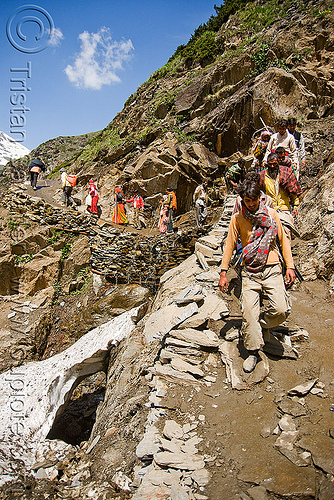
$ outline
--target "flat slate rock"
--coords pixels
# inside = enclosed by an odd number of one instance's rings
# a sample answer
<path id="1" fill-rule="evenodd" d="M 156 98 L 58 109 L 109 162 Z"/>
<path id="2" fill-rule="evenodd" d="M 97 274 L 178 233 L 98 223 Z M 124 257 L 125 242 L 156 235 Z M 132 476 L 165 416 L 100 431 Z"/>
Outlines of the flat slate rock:
<path id="1" fill-rule="evenodd" d="M 192 471 L 191 477 L 198 485 L 198 486 L 202 487 L 206 486 L 209 482 L 210 478 L 210 472 L 206 469 L 200 469 L 193 472 Z"/>
<path id="2" fill-rule="evenodd" d="M 214 321 L 218 321 L 225 317 L 229 315 L 229 310 L 224 300 L 218 295 L 214 293 L 211 293 L 204 298 L 204 303 L 199 307 L 198 312 L 191 317 L 184 321 L 179 327 L 182 328 L 197 328 L 204 324 L 208 319 L 212 319 Z"/>
<path id="3" fill-rule="evenodd" d="M 219 279 L 219 275 L 218 271 L 213 270 L 209 270 L 209 271 L 201 273 L 196 275 L 195 280 L 201 282 L 207 282 L 212 283 L 217 286 L 218 286 Z"/>
<path id="4" fill-rule="evenodd" d="M 171 366 L 176 370 L 189 373 L 192 375 L 199 377 L 204 377 L 204 372 L 199 368 L 181 359 L 181 357 L 174 357 L 171 361 Z"/>
<path id="5" fill-rule="evenodd" d="M 197 312 L 198 308 L 196 302 L 192 302 L 184 307 L 180 307 L 175 304 L 169 305 L 161 308 L 151 314 L 146 321 L 143 333 L 147 343 L 160 339 L 174 327 L 183 322 L 183 321 Z"/>
<path id="6" fill-rule="evenodd" d="M 193 343 L 184 341 L 170 336 L 168 336 L 165 340 L 165 345 L 170 346 L 181 349 L 186 349 L 199 350 L 201 345 Z"/>
<path id="7" fill-rule="evenodd" d="M 199 382 L 195 377 L 188 373 L 182 372 L 178 370 L 175 370 L 172 366 L 168 365 L 160 365 L 156 364 L 154 367 L 155 374 L 177 383 L 189 383 L 193 382 L 198 384 Z"/>
<path id="8" fill-rule="evenodd" d="M 204 295 L 202 291 L 202 287 L 198 285 L 191 285 L 185 289 L 179 294 L 177 296 L 174 300 L 176 304 L 181 305 L 183 305 L 192 302 L 199 302 L 204 299 Z"/>
<path id="9" fill-rule="evenodd" d="M 207 236 L 201 237 L 198 241 L 198 242 L 211 248 L 215 250 L 216 249 L 219 247 L 219 242 L 217 238 L 211 235 L 209 235 Z"/>
<path id="10" fill-rule="evenodd" d="M 293 359 L 297 359 L 298 356 L 295 350 L 289 345 L 285 343 L 280 342 L 276 337 L 270 334 L 270 341 L 265 343 L 263 347 L 263 351 L 274 356 L 282 358 Z"/>
<path id="11" fill-rule="evenodd" d="M 188 342 L 191 344 L 196 344 L 203 347 L 212 348 L 218 348 L 219 342 L 218 336 L 213 332 L 209 330 L 201 331 L 196 330 L 192 329 L 184 329 L 180 330 L 170 330 L 169 335 L 184 342 Z"/>
<path id="12" fill-rule="evenodd" d="M 178 439 L 182 438 L 184 434 L 183 429 L 178 423 L 173 420 L 167 420 L 164 425 L 163 434 L 166 438 L 170 440 L 174 438 Z"/>
<path id="13" fill-rule="evenodd" d="M 288 391 L 288 395 L 293 396 L 304 396 L 309 393 L 314 386 L 318 381 L 318 379 L 314 379 L 303 384 L 298 385 Z"/>
<path id="14" fill-rule="evenodd" d="M 334 443 L 333 439 L 328 436 L 324 434 L 317 434 L 310 436 L 305 436 L 300 440 L 298 441 L 297 445 L 302 448 L 308 451 L 312 454 L 312 459 L 316 467 L 320 468 L 324 471 L 329 474 L 334 474 Z"/>
<path id="15" fill-rule="evenodd" d="M 139 459 L 143 460 L 147 460 L 152 459 L 153 455 L 160 449 L 160 435 L 158 429 L 152 425 L 146 431 L 143 438 L 139 443 L 136 448 L 136 455 Z"/>
<path id="16" fill-rule="evenodd" d="M 254 500 L 268 500 L 268 496 L 266 488 L 262 486 L 255 486 L 253 487 L 248 489 L 247 492 L 251 499 Z"/>
<path id="17" fill-rule="evenodd" d="M 278 449 L 282 455 L 283 455 L 290 461 L 295 465 L 299 467 L 305 467 L 309 466 L 311 462 L 310 457 L 305 458 L 294 448 L 290 449 L 289 447 L 280 446 L 282 447 L 278 447 Z"/>
<path id="18" fill-rule="evenodd" d="M 208 262 L 207 262 L 205 257 L 203 253 L 197 249 L 196 248 L 195 253 L 197 258 L 201 266 L 204 270 L 205 271 L 209 271 L 210 268 Z"/>
<path id="19" fill-rule="evenodd" d="M 284 413 L 291 415 L 295 417 L 303 416 L 307 414 L 307 411 L 305 407 L 300 404 L 296 402 L 295 402 L 288 398 L 284 398 L 283 400 L 278 403 L 278 408 Z"/>
<path id="20" fill-rule="evenodd" d="M 184 470 L 190 470 L 188 471 L 196 470 L 205 469 L 205 464 L 204 460 L 200 456 L 183 453 L 159 452 L 154 455 L 154 461 L 159 465 L 163 467 L 169 467 Z"/>
<path id="21" fill-rule="evenodd" d="M 211 248 L 198 242 L 196 242 L 195 245 L 195 253 L 199 252 L 203 254 L 205 258 L 212 258 L 214 255 L 214 249 Z"/>

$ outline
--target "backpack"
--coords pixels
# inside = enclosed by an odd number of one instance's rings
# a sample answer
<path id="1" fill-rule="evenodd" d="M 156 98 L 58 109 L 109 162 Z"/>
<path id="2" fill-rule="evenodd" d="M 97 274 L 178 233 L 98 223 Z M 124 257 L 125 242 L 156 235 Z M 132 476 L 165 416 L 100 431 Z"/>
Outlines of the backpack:
<path id="1" fill-rule="evenodd" d="M 73 174 L 68 174 L 67 176 L 67 180 L 73 188 L 74 186 L 75 188 L 77 180 L 77 176 Z"/>
<path id="2" fill-rule="evenodd" d="M 177 201 L 176 196 L 173 190 L 172 193 L 172 208 L 175 213 L 177 210 Z"/>

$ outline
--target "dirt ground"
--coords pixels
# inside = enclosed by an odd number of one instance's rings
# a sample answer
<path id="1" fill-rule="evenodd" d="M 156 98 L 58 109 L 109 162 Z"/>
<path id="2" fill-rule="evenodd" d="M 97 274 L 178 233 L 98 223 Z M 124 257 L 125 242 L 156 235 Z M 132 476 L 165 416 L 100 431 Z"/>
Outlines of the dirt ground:
<path id="1" fill-rule="evenodd" d="M 207 388 L 203 388 L 198 392 L 192 388 L 181 388 L 176 386 L 173 399 L 176 407 L 175 421 L 186 422 L 190 415 L 205 415 L 205 420 L 199 424 L 198 435 L 204 439 L 198 449 L 206 457 L 207 465 L 212 476 L 209 484 L 202 493 L 212 500 L 240 499 L 252 485 L 263 485 L 270 494 L 270 499 L 293 498 L 332 500 L 334 496 L 333 476 L 327 475 L 313 464 L 306 467 L 299 467 L 293 464 L 274 447 L 277 437 L 273 432 L 284 413 L 278 407 L 279 402 L 290 401 L 295 410 L 294 421 L 301 437 L 317 437 L 318 456 L 328 457 L 330 450 L 320 446 L 322 436 L 329 437 L 329 430 L 334 427 L 334 382 L 332 357 L 333 317 L 333 300 L 328 294 L 326 284 L 320 281 L 298 283 L 291 292 L 292 312 L 287 323 L 289 327 L 298 326 L 309 331 L 309 339 L 292 345 L 298 349 L 299 356 L 297 360 L 270 358 L 270 374 L 263 382 L 243 391 L 232 390 L 230 384 L 226 383 L 226 372 L 218 354 L 216 354 L 217 365 L 211 373 L 217 376 L 217 381 Z M 324 394 L 320 396 L 309 394 L 303 398 L 286 398 L 288 390 L 315 377 L 324 384 Z M 233 294 L 227 297 L 231 313 L 229 326 L 241 327 L 240 303 Z M 210 325 L 218 334 L 225 328 L 225 321 Z"/>

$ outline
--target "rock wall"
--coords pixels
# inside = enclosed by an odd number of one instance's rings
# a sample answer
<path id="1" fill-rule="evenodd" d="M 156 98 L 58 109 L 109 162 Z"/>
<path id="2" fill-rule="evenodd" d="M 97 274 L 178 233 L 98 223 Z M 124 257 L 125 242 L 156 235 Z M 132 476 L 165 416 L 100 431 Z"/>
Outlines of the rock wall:
<path id="1" fill-rule="evenodd" d="M 300 268 L 306 279 L 320 277 L 333 280 L 334 264 L 334 207 L 333 203 L 334 195 L 334 185 L 333 176 L 334 172 L 333 153 L 331 153 L 323 169 L 322 174 L 315 181 L 312 188 L 306 193 L 301 206 L 298 221 L 298 227 L 302 241 L 297 246 Z"/>

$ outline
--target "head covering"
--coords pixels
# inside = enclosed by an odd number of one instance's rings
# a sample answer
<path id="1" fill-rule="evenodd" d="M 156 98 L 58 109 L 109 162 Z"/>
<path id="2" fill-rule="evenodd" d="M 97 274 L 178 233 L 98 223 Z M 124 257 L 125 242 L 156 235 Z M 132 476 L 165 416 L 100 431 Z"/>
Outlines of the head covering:
<path id="1" fill-rule="evenodd" d="M 92 179 L 90 179 L 89 182 L 90 184 L 94 184 L 94 180 Z"/>
<path id="2" fill-rule="evenodd" d="M 116 194 L 117 193 L 121 193 L 122 192 L 121 188 L 117 187 L 115 189 Z"/>
<path id="3" fill-rule="evenodd" d="M 270 133 L 267 131 L 265 130 L 261 132 L 261 140 L 264 140 L 265 137 L 269 137 L 270 139 Z"/>
<path id="4" fill-rule="evenodd" d="M 63 172 L 65 172 L 65 168 L 63 167 L 58 171 Z"/>

